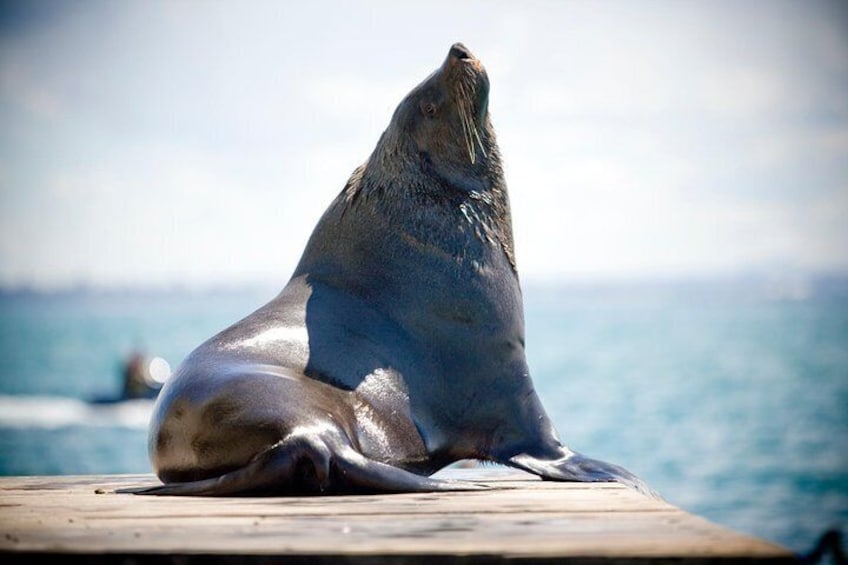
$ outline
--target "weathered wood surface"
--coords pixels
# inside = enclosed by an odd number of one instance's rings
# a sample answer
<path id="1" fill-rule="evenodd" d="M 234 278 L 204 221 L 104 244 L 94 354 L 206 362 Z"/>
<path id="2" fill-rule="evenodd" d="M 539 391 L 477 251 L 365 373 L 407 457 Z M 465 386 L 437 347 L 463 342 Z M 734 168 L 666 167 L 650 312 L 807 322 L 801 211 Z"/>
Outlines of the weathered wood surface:
<path id="1" fill-rule="evenodd" d="M 435 494 L 364 495 L 324 497 L 225 498 L 144 497 L 113 493 L 116 488 L 154 484 L 152 475 L 32 477 L 0 477 L 0 560 L 4 562 L 73 557 L 91 562 L 131 561 L 145 563 L 160 560 L 186 562 L 324 562 L 342 558 L 347 562 L 499 562 L 514 561 L 569 562 L 690 560 L 695 561 L 790 561 L 794 556 L 778 546 L 727 530 L 668 504 L 648 498 L 616 484 L 545 483 L 529 475 L 497 469 L 451 470 L 453 477 L 489 483 L 493 490 Z"/>

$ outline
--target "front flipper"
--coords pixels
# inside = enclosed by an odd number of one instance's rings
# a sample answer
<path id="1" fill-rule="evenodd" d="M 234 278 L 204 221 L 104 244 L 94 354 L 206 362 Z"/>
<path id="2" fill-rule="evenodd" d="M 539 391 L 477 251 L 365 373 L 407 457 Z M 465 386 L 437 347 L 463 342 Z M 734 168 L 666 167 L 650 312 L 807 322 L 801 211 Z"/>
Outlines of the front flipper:
<path id="1" fill-rule="evenodd" d="M 378 492 L 386 493 L 484 490 L 486 486 L 468 482 L 433 479 L 369 459 L 344 444 L 335 444 L 332 449 L 325 442 L 311 438 L 289 438 L 258 455 L 245 466 L 213 478 L 189 482 L 171 483 L 153 487 L 120 489 L 116 492 L 149 495 L 202 496 L 227 496 L 240 495 Z"/>
<path id="2" fill-rule="evenodd" d="M 649 487 L 640 479 L 625 469 L 617 465 L 585 457 L 577 453 L 570 452 L 560 459 L 540 459 L 527 454 L 516 455 L 508 460 L 508 464 L 535 474 L 546 480 L 584 482 L 618 482 L 652 498 L 662 500 L 661 496 Z"/>

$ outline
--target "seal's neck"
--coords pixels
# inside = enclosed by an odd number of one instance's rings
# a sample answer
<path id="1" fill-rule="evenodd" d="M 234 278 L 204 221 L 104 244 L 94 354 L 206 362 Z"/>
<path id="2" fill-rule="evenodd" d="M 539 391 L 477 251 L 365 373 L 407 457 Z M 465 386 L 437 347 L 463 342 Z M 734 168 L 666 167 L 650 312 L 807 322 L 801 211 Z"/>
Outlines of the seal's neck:
<path id="1" fill-rule="evenodd" d="M 393 224 L 403 227 L 405 234 L 431 246 L 447 246 L 444 251 L 465 256 L 478 245 L 500 247 L 507 258 L 512 269 L 516 270 L 509 201 L 499 152 L 491 126 L 486 119 L 485 135 L 487 148 L 485 157 L 461 167 L 439 167 L 433 164 L 434 157 L 418 152 L 412 144 L 396 135 L 392 127 L 384 134 L 368 161 L 354 172 L 340 196 L 346 207 L 355 208 L 362 204 L 380 210 L 381 216 L 394 220 Z"/>

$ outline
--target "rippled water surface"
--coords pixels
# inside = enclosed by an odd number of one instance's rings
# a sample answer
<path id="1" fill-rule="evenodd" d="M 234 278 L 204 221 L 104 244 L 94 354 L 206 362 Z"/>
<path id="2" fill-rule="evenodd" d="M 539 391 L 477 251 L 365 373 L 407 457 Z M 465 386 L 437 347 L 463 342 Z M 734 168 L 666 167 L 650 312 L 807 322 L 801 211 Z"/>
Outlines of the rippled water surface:
<path id="1" fill-rule="evenodd" d="M 825 529 L 848 521 L 848 287 L 844 281 L 820 281 L 788 294 L 759 283 L 701 283 L 558 286 L 526 285 L 527 353 L 536 386 L 564 441 L 576 450 L 627 466 L 675 504 L 726 526 L 805 551 Z M 145 400 L 111 404 L 91 404 L 90 400 L 119 394 L 121 363 L 134 349 L 161 356 L 175 366 L 198 343 L 270 299 L 276 291 L 251 290 L 221 292 L 15 294 L 0 297 L 0 475 L 147 472 L 146 427 L 152 402 Z"/>

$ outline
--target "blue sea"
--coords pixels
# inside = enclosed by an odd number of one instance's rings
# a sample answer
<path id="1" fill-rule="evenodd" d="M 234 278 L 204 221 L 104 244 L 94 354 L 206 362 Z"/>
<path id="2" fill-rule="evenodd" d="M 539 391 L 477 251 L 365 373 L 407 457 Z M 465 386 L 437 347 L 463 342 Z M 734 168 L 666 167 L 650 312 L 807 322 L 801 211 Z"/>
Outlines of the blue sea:
<path id="1" fill-rule="evenodd" d="M 672 503 L 726 526 L 805 553 L 826 529 L 848 525 L 848 280 L 841 278 L 778 280 L 756 278 L 735 280 L 560 284 L 524 284 L 528 357 L 537 390 L 565 442 L 575 450 L 621 464 L 642 477 Z M 0 292 L 0 475 L 149 472 L 145 433 L 153 401 L 139 400 L 96 405 L 88 401 L 121 393 L 121 366 L 133 351 L 159 356 L 175 367 L 197 344 L 275 296 L 277 288 L 218 290 L 17 292 Z"/>

